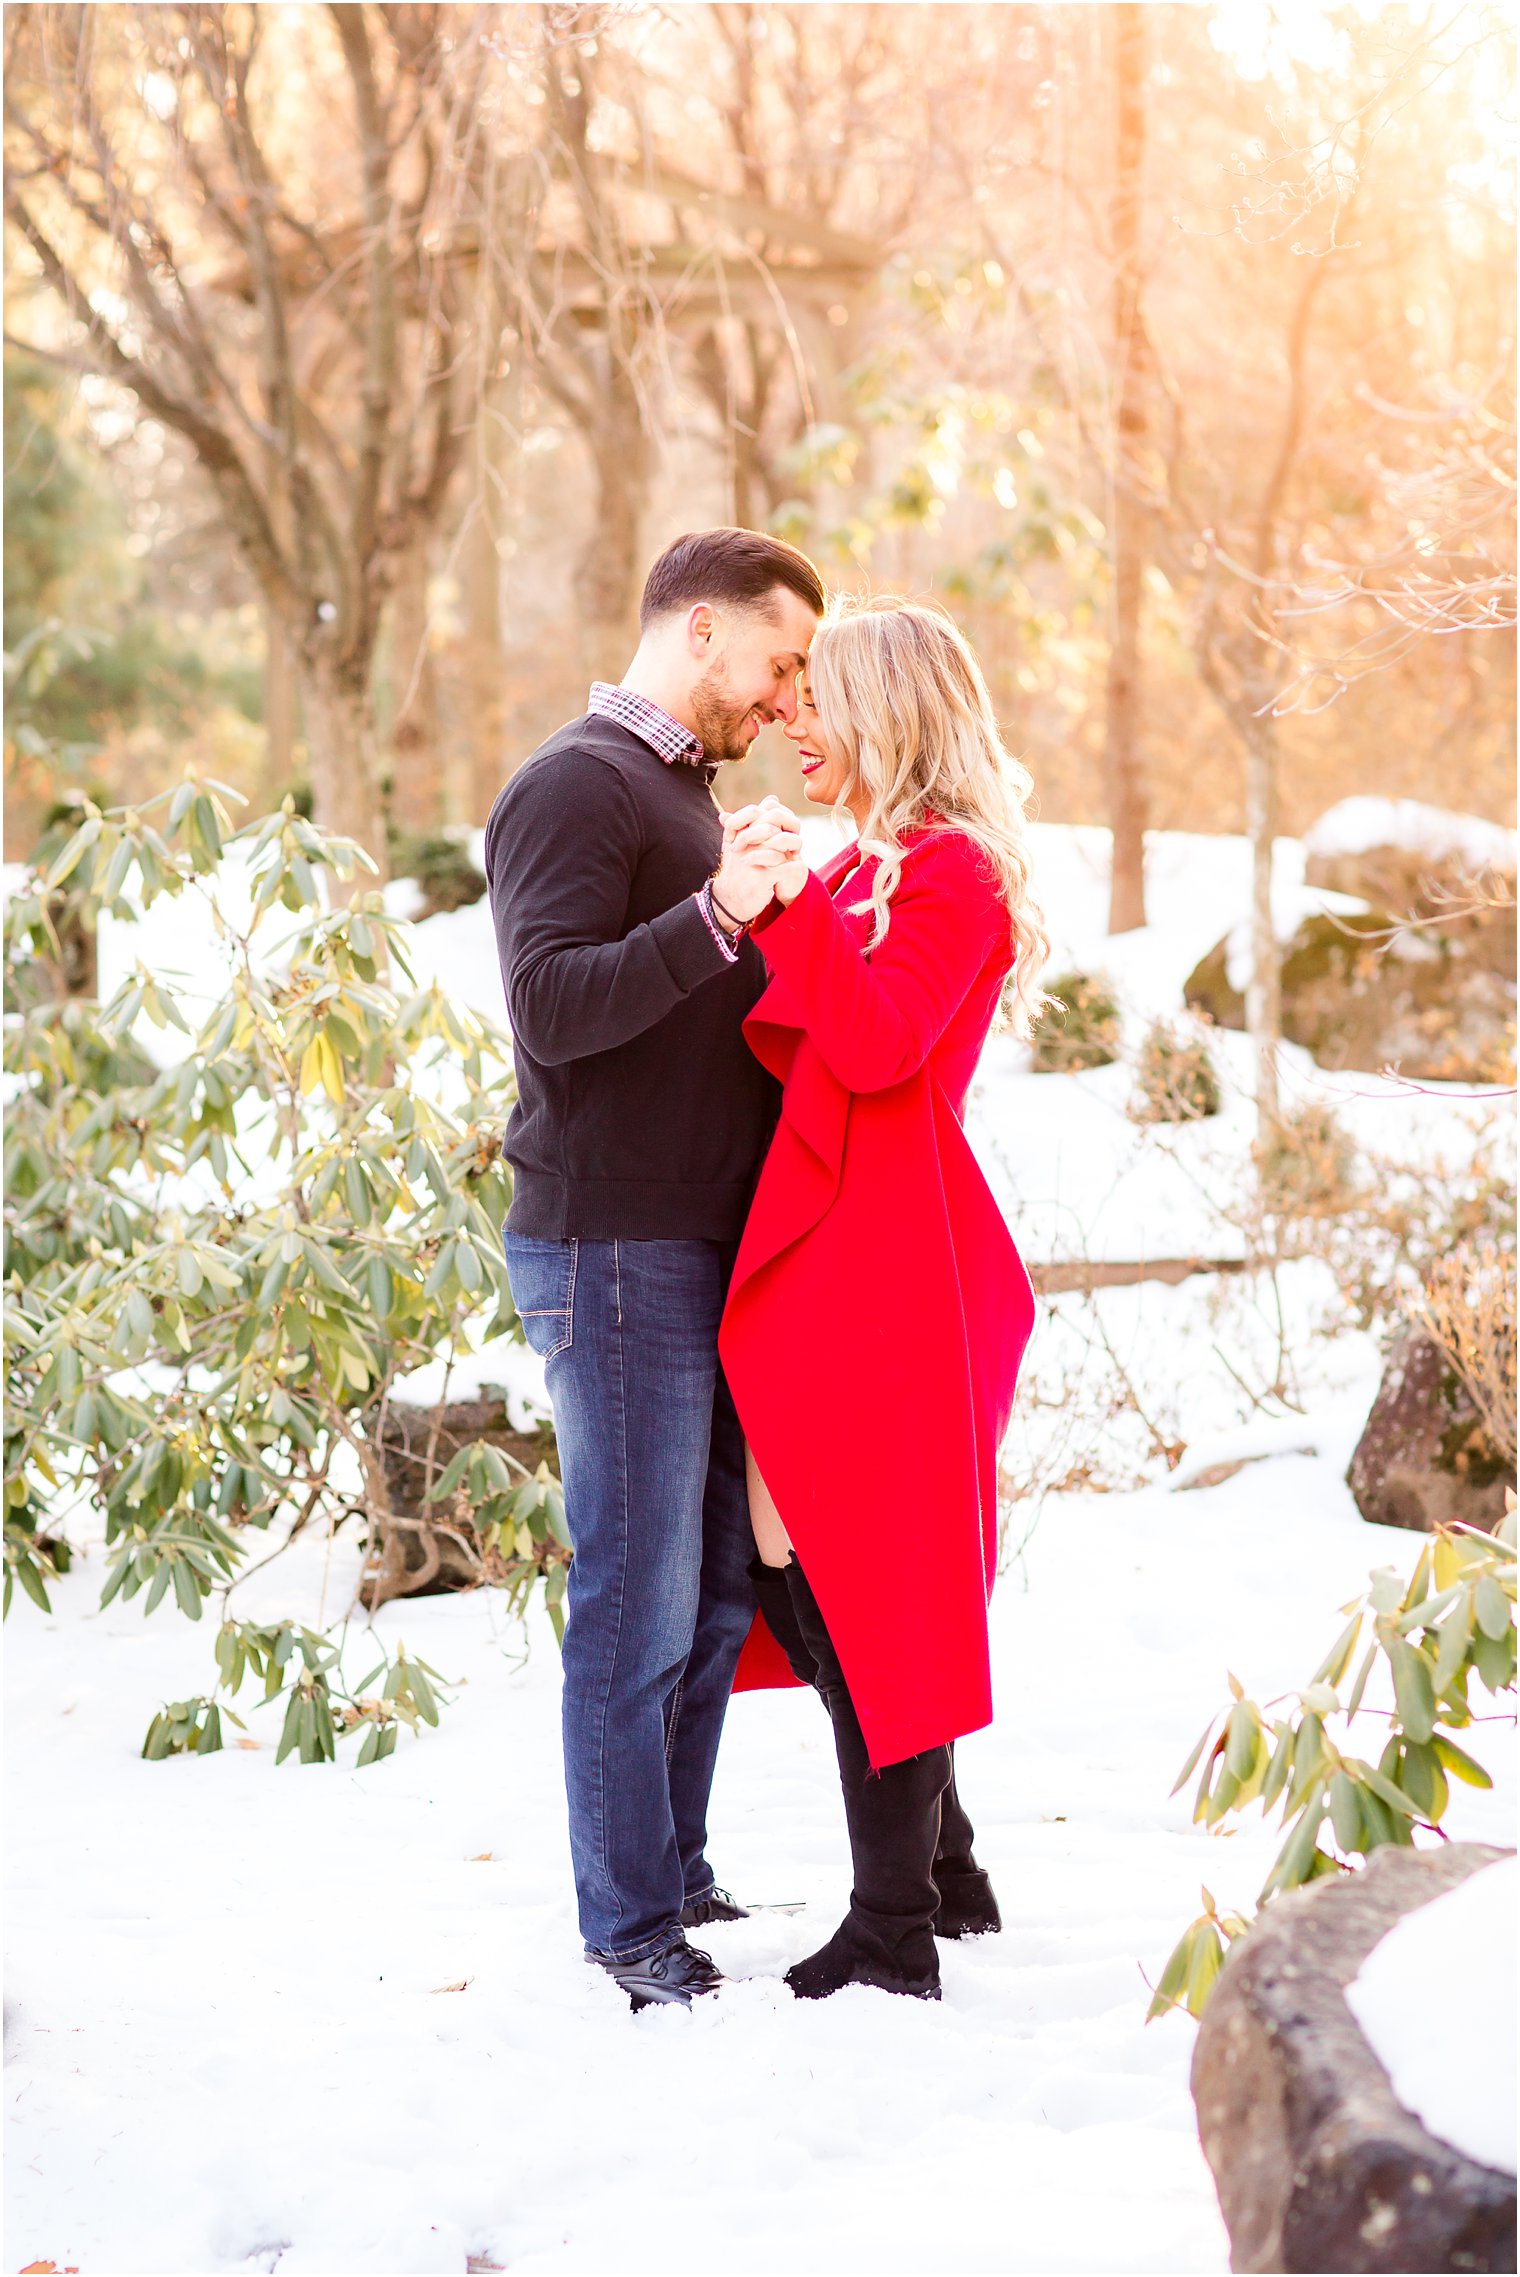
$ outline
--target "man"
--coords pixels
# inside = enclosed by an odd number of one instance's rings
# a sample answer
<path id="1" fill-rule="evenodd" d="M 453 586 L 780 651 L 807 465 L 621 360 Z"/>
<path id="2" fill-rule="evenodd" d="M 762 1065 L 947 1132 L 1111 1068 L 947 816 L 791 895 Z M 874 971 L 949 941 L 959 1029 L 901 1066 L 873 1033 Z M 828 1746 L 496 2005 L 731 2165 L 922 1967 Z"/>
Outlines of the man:
<path id="1" fill-rule="evenodd" d="M 719 764 L 744 758 L 764 723 L 795 716 L 796 686 L 825 599 L 816 569 L 796 549 L 756 532 L 722 528 L 681 538 L 653 564 L 642 598 L 640 644 L 620 686 L 594 685 L 586 715 L 555 732 L 504 788 L 487 822 L 486 865 L 516 1062 L 518 1097 L 503 1144 L 515 1178 L 503 1244 L 526 1339 L 546 1359 L 573 1553 L 563 1658 L 563 1734 L 571 1845 L 585 1953 L 625 1988 L 635 2008 L 713 1990 L 722 1978 L 683 1930 L 743 1913 L 715 1884 L 705 1858 L 707 1801 L 725 1707 L 754 1606 L 742 1434 L 717 1358 L 716 1334 L 737 1244 L 776 1113 L 776 1087 L 747 1050 L 740 1024 L 765 984 L 761 957 L 744 934 L 771 898 L 770 872 L 799 843 L 795 831 L 758 821 L 724 837 L 711 785 Z"/>

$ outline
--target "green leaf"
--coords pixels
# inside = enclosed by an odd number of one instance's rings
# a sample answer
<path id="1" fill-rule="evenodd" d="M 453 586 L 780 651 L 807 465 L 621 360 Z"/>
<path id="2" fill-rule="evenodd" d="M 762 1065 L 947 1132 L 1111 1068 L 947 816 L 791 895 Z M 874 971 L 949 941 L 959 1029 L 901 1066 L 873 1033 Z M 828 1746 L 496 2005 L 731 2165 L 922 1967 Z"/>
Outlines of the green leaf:
<path id="1" fill-rule="evenodd" d="M 1225 1762 L 1228 1770 L 1238 1782 L 1243 1782 L 1250 1776 L 1254 1759 L 1258 1725 L 1256 1711 L 1252 1703 L 1241 1700 L 1232 1708 L 1226 1726 Z"/>
<path id="2" fill-rule="evenodd" d="M 1474 1585 L 1474 1609 L 1478 1626 L 1484 1635 L 1495 1641 L 1501 1640 L 1508 1634 L 1515 1617 L 1511 1601 L 1492 1574 L 1482 1574 Z"/>
<path id="3" fill-rule="evenodd" d="M 1364 1829 L 1362 1811 L 1356 1783 L 1341 1770 L 1332 1778 L 1329 1791 L 1329 1808 L 1336 1839 L 1344 1853 L 1353 1854 L 1362 1847 Z"/>
<path id="4" fill-rule="evenodd" d="M 1441 1614 L 1456 1596 L 1462 1584 L 1454 1583 L 1447 1587 L 1427 1596 L 1411 1606 L 1398 1620 L 1397 1626 L 1401 1634 L 1408 1635 L 1419 1629 L 1427 1629 L 1435 1626 Z"/>
<path id="5" fill-rule="evenodd" d="M 1416 1807 L 1409 1796 L 1382 1770 L 1358 1761 L 1355 1766 L 1358 1776 L 1380 1801 L 1397 1815 L 1406 1818 L 1414 1815 Z"/>
<path id="6" fill-rule="evenodd" d="M 1338 1687 L 1350 1662 L 1361 1628 L 1364 1616 L 1360 1607 L 1316 1671 L 1313 1683 Z"/>
<path id="7" fill-rule="evenodd" d="M 1302 1811 L 1277 1856 L 1261 1894 L 1262 1903 L 1276 1891 L 1298 1886 L 1309 1874 L 1324 1806 L 1323 1790 L 1317 1783 L 1306 1798 Z"/>
<path id="8" fill-rule="evenodd" d="M 1285 1787 L 1293 1759 L 1294 1743 L 1293 1727 L 1285 1720 L 1275 1725 L 1276 1743 L 1261 1789 L 1261 1800 L 1264 1813 L 1270 1811 Z"/>
<path id="9" fill-rule="evenodd" d="M 66 844 L 48 872 L 45 883 L 49 891 L 54 890 L 65 881 L 100 836 L 103 828 L 103 821 L 99 817 L 87 819 Z"/>
<path id="10" fill-rule="evenodd" d="M 1472 1634 L 1474 1614 L 1473 1591 L 1464 1588 L 1437 1631 L 1437 1651 L 1432 1680 L 1437 1697 L 1444 1695 L 1465 1661 Z"/>
<path id="11" fill-rule="evenodd" d="M 1429 1664 L 1419 1649 L 1402 1640 L 1395 1640 L 1389 1646 L 1397 1709 L 1406 1733 L 1414 1741 L 1423 1743 L 1431 1738 L 1435 1722 L 1435 1698 Z"/>
<path id="12" fill-rule="evenodd" d="M 14 1570 L 26 1594 L 46 1613 L 51 1613 L 51 1605 L 38 1567 L 33 1557 L 24 1548 L 15 1560 Z M 7 1580 L 11 1576 L 8 1569 Z"/>
<path id="13" fill-rule="evenodd" d="M 1147 2022 L 1169 2012 L 1181 2003 L 1186 1983 L 1189 1959 L 1195 1924 L 1178 1940 L 1164 1966 L 1146 2015 Z M 1171 1792 L 1175 1794 L 1190 1774 L 1191 1764 Z"/>
<path id="14" fill-rule="evenodd" d="M 280 1741 L 276 1750 L 275 1763 L 280 1764 L 298 1743 L 300 1735 L 302 1696 L 297 1688 L 292 1691 L 288 1703 Z"/>
<path id="15" fill-rule="evenodd" d="M 426 1498 L 431 1501 L 441 1500 L 452 1494 L 462 1479 L 474 1451 L 474 1444 L 458 1449 L 432 1487 Z"/>
<path id="16" fill-rule="evenodd" d="M 1431 1744 L 1413 1745 L 1404 1748 L 1399 1782 L 1422 1817 L 1433 1824 L 1439 1816 L 1441 1804 L 1445 1799 L 1446 1781 L 1435 1746 Z"/>
<path id="17" fill-rule="evenodd" d="M 1473 1640 L 1471 1647 L 1472 1662 L 1486 1688 L 1492 1693 L 1508 1687 L 1513 1680 L 1515 1668 L 1515 1649 L 1511 1633 L 1497 1640 L 1480 1632 Z"/>
<path id="18" fill-rule="evenodd" d="M 411 1693 L 419 1715 L 429 1724 L 436 1727 L 439 1720 L 438 1705 L 430 1685 L 419 1664 L 413 1663 L 411 1667 Z"/>
<path id="19" fill-rule="evenodd" d="M 187 1617 L 196 1620 L 201 1618 L 203 1607 L 201 1594 L 196 1582 L 191 1565 L 177 1558 L 172 1565 L 173 1583 L 178 1604 Z"/>
<path id="20" fill-rule="evenodd" d="M 1220 1938 L 1212 1923 L 1205 1921 L 1195 1926 L 1192 1936 L 1192 1949 L 1188 1962 L 1186 2004 L 1190 2013 L 1196 2018 L 1201 2016 L 1220 1971 L 1223 1955 Z"/>
<path id="21" fill-rule="evenodd" d="M 1433 1743 L 1437 1757 L 1446 1770 L 1465 1783 L 1479 1789 L 1492 1789 L 1493 1781 L 1485 1769 L 1444 1734 L 1437 1733 Z"/>

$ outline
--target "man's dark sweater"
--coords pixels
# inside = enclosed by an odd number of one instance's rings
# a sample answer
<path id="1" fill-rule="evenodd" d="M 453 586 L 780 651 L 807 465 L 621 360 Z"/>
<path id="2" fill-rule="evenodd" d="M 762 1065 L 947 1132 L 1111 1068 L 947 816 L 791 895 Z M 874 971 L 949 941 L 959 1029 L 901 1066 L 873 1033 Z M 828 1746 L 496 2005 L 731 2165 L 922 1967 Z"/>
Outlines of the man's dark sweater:
<path id="1" fill-rule="evenodd" d="M 515 1057 L 518 1093 L 503 1145 L 515 1175 L 509 1229 L 540 1238 L 737 1240 L 775 1119 L 779 1089 L 747 1049 L 740 1023 L 765 986 L 764 962 L 746 938 L 734 963 L 726 961 L 694 896 L 720 862 L 722 825 L 711 791 L 712 766 L 668 763 L 628 728 L 589 715 L 560 728 L 512 777 L 493 805 L 486 829 L 486 867 Z"/>

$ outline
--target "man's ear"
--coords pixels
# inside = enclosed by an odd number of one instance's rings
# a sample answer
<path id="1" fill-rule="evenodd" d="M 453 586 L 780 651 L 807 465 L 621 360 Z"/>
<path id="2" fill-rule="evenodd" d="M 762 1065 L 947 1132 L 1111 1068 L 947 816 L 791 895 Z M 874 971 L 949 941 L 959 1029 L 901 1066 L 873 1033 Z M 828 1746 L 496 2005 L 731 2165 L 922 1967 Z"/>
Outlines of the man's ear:
<path id="1" fill-rule="evenodd" d="M 710 605 L 705 603 L 697 603 L 689 611 L 687 621 L 687 636 L 690 653 L 695 657 L 703 657 L 709 648 L 716 628 L 716 616 Z"/>

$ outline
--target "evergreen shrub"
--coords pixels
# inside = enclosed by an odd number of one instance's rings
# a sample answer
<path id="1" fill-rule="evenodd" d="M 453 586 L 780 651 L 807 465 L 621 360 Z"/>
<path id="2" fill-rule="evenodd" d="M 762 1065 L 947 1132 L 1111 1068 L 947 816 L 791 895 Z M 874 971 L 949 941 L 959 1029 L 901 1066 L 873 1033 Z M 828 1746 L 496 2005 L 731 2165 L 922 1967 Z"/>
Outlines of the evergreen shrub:
<path id="1" fill-rule="evenodd" d="M 1068 1073 L 1110 1064 L 1117 1058 L 1120 1039 L 1120 1012 L 1107 979 L 1070 969 L 1048 984 L 1047 999 L 1035 1022 L 1030 1039 L 1031 1071 Z"/>
<path id="2" fill-rule="evenodd" d="M 415 879 L 424 898 L 417 919 L 474 904 L 483 898 L 487 889 L 485 877 L 470 856 L 465 841 L 445 834 L 400 837 L 391 851 L 393 874 Z"/>
<path id="3" fill-rule="evenodd" d="M 1203 1033 L 1184 1033 L 1158 1019 L 1144 1037 L 1136 1061 L 1136 1088 L 1127 1110 L 1131 1120 L 1141 1124 L 1192 1122 L 1218 1114 L 1221 1104 L 1219 1080 Z"/>
<path id="4" fill-rule="evenodd" d="M 1305 1688 L 1262 1707 L 1230 1676 L 1231 1704 L 1211 1719 L 1180 1771 L 1174 1794 L 1199 1770 L 1192 1819 L 1214 1833 L 1234 1831 L 1225 1823 L 1259 1802 L 1264 1815 L 1281 1802 L 1282 1842 L 1257 1903 L 1323 1876 L 1347 1872 L 1379 1846 L 1412 1846 L 1416 1828 L 1438 1836 L 1452 1778 L 1482 1790 L 1493 1787 L 1489 1773 L 1452 1737 L 1481 1718 L 1468 1693 L 1474 1678 L 1491 1697 L 1514 1689 L 1516 1677 L 1516 1522 L 1514 1494 L 1495 1536 L 1464 1527 L 1438 1528 L 1422 1547 L 1407 1584 L 1393 1567 L 1375 1570 L 1366 1595 L 1341 1609 L 1351 1617 Z M 1251 1925 L 1240 1913 L 1221 1914 L 1206 1888 L 1203 1912 L 1182 1935 L 1161 1973 L 1148 2017 L 1179 2007 L 1201 2015 L 1230 1944 Z M 1380 1663 L 1394 1700 L 1392 1713 L 1363 1707 L 1369 1680 Z M 1352 1728 L 1360 1714 L 1372 1722 L 1382 1742 L 1375 1761 L 1354 1751 Z"/>
<path id="5" fill-rule="evenodd" d="M 435 1671 L 383 1646 L 371 1675 L 351 1686 L 343 1674 L 343 1636 L 238 1621 L 229 1604 L 254 1545 L 261 1566 L 305 1529 L 357 1527 L 374 1556 L 393 1519 L 377 1428 L 398 1377 L 481 1339 L 519 1334 L 498 1234 L 511 1194 L 498 1136 L 512 1097 L 508 1039 L 434 987 L 413 986 L 401 927 L 357 878 L 368 857 L 284 807 L 232 834 L 224 788 L 193 779 L 134 810 L 86 803 L 69 841 L 12 895 L 6 923 L 5 1608 L 16 1585 L 46 1611 L 75 1513 L 88 1505 L 103 1518 L 107 1567 L 101 1601 L 171 1602 L 193 1621 L 218 1600 L 217 1691 L 167 1707 L 149 1730 L 150 1756 L 209 1752 L 220 1744 L 221 1703 L 251 1674 L 288 1706 L 280 1753 L 331 1761 L 336 1739 L 362 1731 L 361 1761 L 389 1752 L 398 1724 L 436 1721 Z M 108 999 L 58 996 L 54 916 L 63 887 L 90 912 L 128 920 L 164 897 L 201 897 L 225 958 L 176 979 L 138 965 Z M 558 1484 L 489 1448 L 423 1488 L 468 1497 L 473 1524 L 501 1547 L 501 1578 L 518 1605 L 538 1585 L 557 1606 L 569 1561 Z M 140 1022 L 174 1041 L 166 1067 L 136 1042 Z"/>

